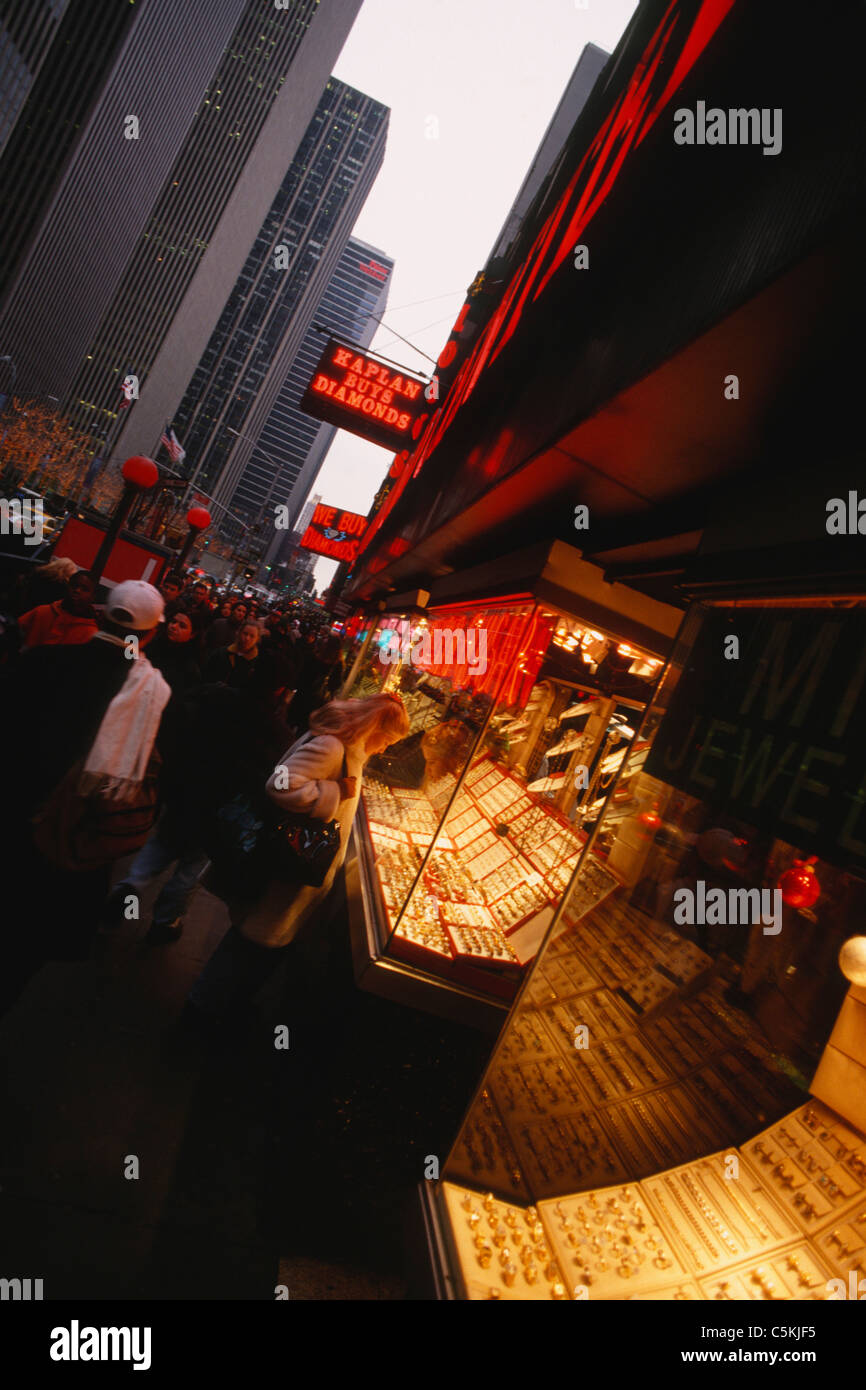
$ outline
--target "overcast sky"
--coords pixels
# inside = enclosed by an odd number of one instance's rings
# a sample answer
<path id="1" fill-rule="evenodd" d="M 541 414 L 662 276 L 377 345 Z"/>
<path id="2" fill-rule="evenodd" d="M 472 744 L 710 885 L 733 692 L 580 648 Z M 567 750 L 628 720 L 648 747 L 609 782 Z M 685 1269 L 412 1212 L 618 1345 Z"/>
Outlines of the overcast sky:
<path id="1" fill-rule="evenodd" d="M 637 6 L 636 0 L 365 0 L 334 71 L 337 77 L 387 105 L 391 111 L 385 161 L 353 231 L 395 259 L 388 310 L 371 346 L 408 368 L 429 374 L 432 363 L 395 338 L 395 330 L 435 360 L 476 273 L 484 265 L 583 48 L 590 41 L 611 53 Z M 339 429 L 313 491 L 332 504 L 365 514 L 392 459 L 390 452 Z M 323 558 L 315 566 L 318 589 L 328 584 L 337 564 Z"/>

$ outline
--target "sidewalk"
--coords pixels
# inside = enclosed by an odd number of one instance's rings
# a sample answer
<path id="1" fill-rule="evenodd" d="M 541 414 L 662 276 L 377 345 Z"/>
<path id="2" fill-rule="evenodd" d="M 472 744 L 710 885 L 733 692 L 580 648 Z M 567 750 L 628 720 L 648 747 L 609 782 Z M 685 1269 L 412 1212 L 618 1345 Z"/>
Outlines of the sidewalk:
<path id="1" fill-rule="evenodd" d="M 423 1174 L 425 1154 L 446 1155 L 490 1046 L 488 1038 L 362 994 L 351 977 L 346 921 L 338 900 L 327 951 L 319 940 L 292 964 L 292 977 L 264 997 L 258 1024 L 239 1041 L 198 1047 L 179 1046 L 173 1027 L 189 987 L 229 924 L 222 903 L 198 890 L 181 941 L 170 947 L 145 948 L 146 917 L 103 939 L 93 963 L 51 965 L 40 973 L 0 1028 L 0 1063 L 5 1077 L 0 1165 L 0 1238 L 5 1276 L 43 1278 L 45 1299 L 269 1299 L 285 1283 L 292 1299 L 406 1298 L 408 1284 L 402 1248 L 402 1205 Z M 290 1029 L 289 1051 L 274 1049 L 274 1022 Z"/>

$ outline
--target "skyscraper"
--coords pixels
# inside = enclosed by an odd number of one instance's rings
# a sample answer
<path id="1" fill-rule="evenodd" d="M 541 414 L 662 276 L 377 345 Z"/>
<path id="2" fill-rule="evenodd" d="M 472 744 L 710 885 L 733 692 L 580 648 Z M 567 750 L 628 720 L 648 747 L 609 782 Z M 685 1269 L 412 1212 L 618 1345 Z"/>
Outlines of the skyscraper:
<path id="1" fill-rule="evenodd" d="M 235 493 L 261 431 L 270 414 L 346 246 L 353 225 L 383 160 L 389 111 L 385 106 L 332 77 L 325 87 L 309 127 L 275 197 L 174 416 L 174 426 L 185 447 L 190 475 L 197 485 L 226 507 Z"/>
<path id="2" fill-rule="evenodd" d="M 174 414 L 272 202 L 313 115 L 323 87 L 359 9 L 362 0 L 290 0 L 279 8 L 262 0 L 241 0 L 239 17 L 196 91 L 195 117 L 126 266 L 123 277 L 79 361 L 77 375 L 65 403 L 79 424 L 103 434 L 117 419 L 119 381 L 127 371 L 138 376 L 141 397 L 125 414 L 113 449 L 116 457 L 153 452 L 166 419 Z M 200 11 L 201 5 L 172 1 L 183 13 Z"/>
<path id="3" fill-rule="evenodd" d="M 49 4 L 35 6 L 19 0 L 7 0 L 0 8 L 0 153 L 3 148 L 50 48 L 68 5 L 68 0 L 55 0 Z M 128 12 L 122 17 L 128 22 L 133 18 Z"/>
<path id="4" fill-rule="evenodd" d="M 528 211 L 542 188 L 552 175 L 564 153 L 566 141 L 587 101 L 610 55 L 595 44 L 588 43 L 584 47 L 510 210 L 508 216 L 491 254 L 491 258 L 505 256 L 518 234 Z"/>
<path id="5" fill-rule="evenodd" d="M 245 0 L 216 0 L 206 5 L 149 0 L 134 6 L 117 0 L 83 0 L 37 5 L 31 0 L 11 0 L 2 7 L 0 55 L 9 84 L 3 114 L 6 137 L 0 161 L 0 341 L 17 366 L 20 394 L 64 397 L 193 120 L 199 98 L 234 27 Z M 116 398 L 120 379 L 114 376 L 111 387 Z"/>
<path id="6" fill-rule="evenodd" d="M 326 340 L 319 327 L 367 347 L 371 341 L 387 303 L 393 260 L 377 249 L 351 236 L 315 311 L 315 322 L 306 333 L 236 488 L 230 504 L 233 513 L 248 516 L 259 515 L 268 502 L 289 505 L 289 525 L 293 526 L 306 496 L 315 481 L 337 429 L 302 412 L 297 406 L 319 359 Z M 279 536 L 265 558 L 268 562 L 279 543 Z"/>

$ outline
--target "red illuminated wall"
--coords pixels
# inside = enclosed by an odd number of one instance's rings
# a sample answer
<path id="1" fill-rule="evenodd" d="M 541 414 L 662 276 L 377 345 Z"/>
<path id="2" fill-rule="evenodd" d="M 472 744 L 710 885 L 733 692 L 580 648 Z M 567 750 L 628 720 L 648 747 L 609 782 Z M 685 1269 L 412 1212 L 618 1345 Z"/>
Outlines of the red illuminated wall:
<path id="1" fill-rule="evenodd" d="M 433 636 L 437 630 L 452 632 L 471 629 L 486 632 L 486 670 L 474 672 L 471 665 L 425 663 L 415 659 L 415 663 L 433 675 L 447 678 L 456 689 L 470 687 L 474 692 L 488 694 L 501 705 L 525 707 L 552 635 L 554 620 L 533 607 L 520 611 L 498 611 L 488 608 L 478 608 L 431 617 L 427 626 L 431 641 L 431 655 L 435 654 Z"/>

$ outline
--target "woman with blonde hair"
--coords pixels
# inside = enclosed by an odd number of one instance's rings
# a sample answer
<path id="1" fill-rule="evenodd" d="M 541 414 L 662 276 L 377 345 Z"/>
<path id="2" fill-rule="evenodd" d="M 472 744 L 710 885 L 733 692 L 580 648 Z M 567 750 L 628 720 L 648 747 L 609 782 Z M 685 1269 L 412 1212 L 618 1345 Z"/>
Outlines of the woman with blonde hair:
<path id="1" fill-rule="evenodd" d="M 363 699 L 333 700 L 309 716 L 310 733 L 299 738 L 282 757 L 265 785 L 267 794 L 277 806 L 323 823 L 335 821 L 339 828 L 339 850 L 321 886 L 294 885 L 274 880 L 261 884 L 261 896 L 254 902 L 229 902 L 233 924 L 190 992 L 187 1011 L 195 1018 L 226 1019 L 249 1002 L 283 958 L 283 951 L 321 908 L 343 863 L 360 795 L 365 761 L 409 733 L 409 718 L 398 695 L 379 695 Z"/>

